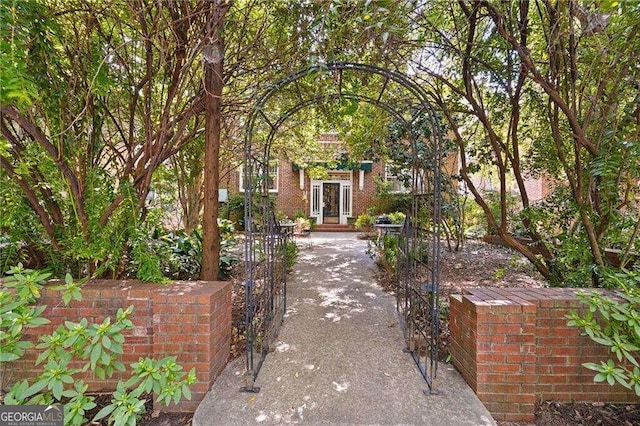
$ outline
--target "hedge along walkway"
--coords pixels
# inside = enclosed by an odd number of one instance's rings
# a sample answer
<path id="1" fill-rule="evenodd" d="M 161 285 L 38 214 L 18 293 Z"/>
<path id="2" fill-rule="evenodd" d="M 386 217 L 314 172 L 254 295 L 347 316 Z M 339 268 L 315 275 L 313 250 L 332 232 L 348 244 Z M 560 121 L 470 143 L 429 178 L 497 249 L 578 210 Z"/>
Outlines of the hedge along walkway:
<path id="1" fill-rule="evenodd" d="M 312 247 L 302 241 L 298 260 L 290 280 L 288 298 L 288 309 L 275 351 L 267 356 L 255 384 L 262 389 L 258 394 L 240 393 L 239 388 L 244 385 L 242 357 L 230 363 L 200 405 L 193 419 L 193 426 L 295 423 L 322 424 L 378 424 L 453 425 L 494 425 L 495 421 L 451 365 L 439 365 L 439 385 L 442 395 L 425 396 L 426 385 L 410 355 L 403 352 L 404 342 L 395 307 L 395 297 L 383 292 L 373 279 L 374 263 L 366 254 L 366 241 L 357 240 L 355 233 L 312 233 Z"/>

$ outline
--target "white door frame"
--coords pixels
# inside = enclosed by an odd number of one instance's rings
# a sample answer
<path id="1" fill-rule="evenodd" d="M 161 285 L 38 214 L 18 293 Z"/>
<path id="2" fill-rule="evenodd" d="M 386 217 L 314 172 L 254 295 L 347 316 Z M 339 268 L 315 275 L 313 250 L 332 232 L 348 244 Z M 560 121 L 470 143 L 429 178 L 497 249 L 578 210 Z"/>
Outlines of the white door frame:
<path id="1" fill-rule="evenodd" d="M 340 184 L 339 193 L 339 224 L 348 224 L 347 218 L 351 216 L 353 191 L 352 179 L 350 180 L 310 180 L 311 194 L 310 216 L 316 218 L 316 224 L 323 224 L 324 220 L 323 213 L 323 208 L 324 202 L 323 197 L 325 184 Z"/>

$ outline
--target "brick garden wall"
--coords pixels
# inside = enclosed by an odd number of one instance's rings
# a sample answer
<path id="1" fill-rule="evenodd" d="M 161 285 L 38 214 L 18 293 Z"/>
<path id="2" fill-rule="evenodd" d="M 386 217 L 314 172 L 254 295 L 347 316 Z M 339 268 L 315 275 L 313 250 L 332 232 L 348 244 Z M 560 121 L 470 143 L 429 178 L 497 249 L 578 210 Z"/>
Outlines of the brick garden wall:
<path id="1" fill-rule="evenodd" d="M 467 289 L 464 294 L 450 296 L 450 311 L 451 353 L 454 364 L 496 420 L 513 421 L 533 421 L 536 401 L 554 400 L 567 402 L 594 401 L 629 403 L 640 403 L 639 398 L 631 391 L 617 384 L 613 388 L 607 384 L 593 382 L 594 372 L 581 366 L 585 362 L 597 362 L 610 358 L 612 354 L 604 347 L 581 335 L 581 328 L 567 326 L 566 314 L 573 310 L 582 310 L 584 306 L 575 295 L 577 290 L 560 288 L 546 289 L 482 289 Z"/>
<path id="2" fill-rule="evenodd" d="M 83 301 L 72 301 L 68 307 L 63 305 L 59 292 L 46 287 L 42 294 L 41 303 L 48 306 L 43 315 L 52 323 L 28 330 L 27 338 L 35 342 L 38 336 L 50 333 L 66 320 L 75 322 L 84 317 L 90 322 L 101 323 L 105 317 L 115 318 L 118 309 L 134 305 L 134 310 L 131 318 L 135 328 L 127 332 L 122 361 L 127 366 L 142 357 L 152 357 L 158 359 L 168 356 L 175 356 L 186 372 L 195 367 L 198 382 L 191 386 L 192 398 L 168 407 L 154 407 L 165 411 L 193 413 L 227 363 L 230 350 L 231 328 L 231 282 L 177 282 L 166 286 L 128 281 L 99 280 L 87 283 L 82 290 Z M 34 377 L 42 370 L 33 365 L 38 353 L 34 348 L 21 359 L 11 363 L 5 371 L 3 381 L 5 385 L 21 378 Z M 116 373 L 112 379 L 105 381 L 89 373 L 83 378 L 93 392 L 114 391 L 117 380 L 129 374 Z"/>

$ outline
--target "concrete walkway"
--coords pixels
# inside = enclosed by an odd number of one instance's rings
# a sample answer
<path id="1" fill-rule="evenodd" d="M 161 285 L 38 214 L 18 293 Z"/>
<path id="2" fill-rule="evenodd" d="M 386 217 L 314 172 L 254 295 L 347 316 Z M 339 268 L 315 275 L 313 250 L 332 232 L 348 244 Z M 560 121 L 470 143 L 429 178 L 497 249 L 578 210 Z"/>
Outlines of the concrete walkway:
<path id="1" fill-rule="evenodd" d="M 373 279 L 374 264 L 365 252 L 367 243 L 357 239 L 355 233 L 313 233 L 311 237 L 312 246 L 308 247 L 305 241 L 300 242 L 299 258 L 290 280 L 288 296 L 288 311 L 274 352 L 268 355 L 255 384 L 262 389 L 258 394 L 241 393 L 238 389 L 245 384 L 242 358 L 229 364 L 198 408 L 193 419 L 193 426 L 301 423 L 311 424 L 378 425 L 393 424 L 451 426 L 495 424 L 491 416 L 452 366 L 441 363 L 438 372 L 439 388 L 443 395 L 426 396 L 424 392 L 427 386 L 409 354 L 403 353 L 404 341 L 395 308 L 395 298 L 383 292 Z"/>

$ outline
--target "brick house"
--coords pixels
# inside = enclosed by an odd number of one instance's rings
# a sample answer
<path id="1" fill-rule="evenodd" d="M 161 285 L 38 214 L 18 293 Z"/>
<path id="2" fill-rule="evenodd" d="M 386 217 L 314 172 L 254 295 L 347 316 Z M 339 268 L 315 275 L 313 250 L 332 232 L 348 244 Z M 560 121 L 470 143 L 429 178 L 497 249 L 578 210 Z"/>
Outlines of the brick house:
<path id="1" fill-rule="evenodd" d="M 366 160 L 356 164 L 338 163 L 336 167 L 327 170 L 323 179 L 312 179 L 306 168 L 284 158 L 279 158 L 271 163 L 269 173 L 269 183 L 270 191 L 275 197 L 276 209 L 291 218 L 300 213 L 315 219 L 318 225 L 348 225 L 359 215 L 371 207 L 375 196 L 375 177 L 393 179 L 385 173 L 385 162 Z M 226 181 L 221 183 L 221 187 L 227 187 L 229 194 L 240 193 L 244 191 L 242 166 L 233 173 L 228 174 Z M 336 134 L 324 134 L 317 141 L 324 146 L 337 149 L 342 145 Z"/>
<path id="2" fill-rule="evenodd" d="M 290 218 L 300 213 L 315 219 L 317 225 L 334 226 L 345 226 L 353 223 L 358 216 L 374 205 L 376 190 L 376 180 L 383 180 L 391 183 L 392 192 L 405 193 L 410 191 L 389 169 L 383 160 L 364 160 L 358 163 L 338 161 L 334 167 L 327 170 L 322 179 L 313 178 L 306 167 L 280 157 L 270 164 L 269 177 L 270 192 L 275 196 L 276 208 Z M 230 194 L 243 192 L 243 175 L 242 166 L 228 175 L 226 181 L 221 183 L 221 187 L 226 187 Z M 329 133 L 319 137 L 318 142 L 324 147 L 335 153 L 342 152 L 343 144 L 339 140 L 337 134 Z M 458 171 L 457 153 L 452 153 L 446 157 L 443 171 L 450 175 Z"/>
<path id="3" fill-rule="evenodd" d="M 524 186 L 530 202 L 533 203 L 539 202 L 545 199 L 558 185 L 558 180 L 545 175 L 537 177 L 535 176 L 525 176 L 524 181 Z M 494 178 L 494 179 L 476 174 L 471 178 L 474 185 L 480 192 L 485 193 L 491 191 L 496 191 L 500 189 Z M 515 182 L 510 182 L 507 187 L 508 191 L 515 195 L 519 195 L 519 190 Z"/>

